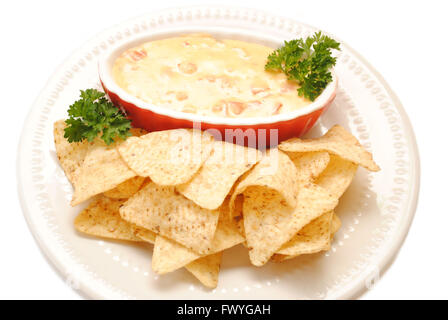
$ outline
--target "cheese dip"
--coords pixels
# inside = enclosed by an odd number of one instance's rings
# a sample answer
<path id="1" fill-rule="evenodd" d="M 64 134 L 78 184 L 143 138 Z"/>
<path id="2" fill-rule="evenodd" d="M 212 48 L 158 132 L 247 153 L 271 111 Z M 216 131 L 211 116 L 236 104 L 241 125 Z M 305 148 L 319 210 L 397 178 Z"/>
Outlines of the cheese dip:
<path id="1" fill-rule="evenodd" d="M 308 100 L 297 95 L 297 84 L 288 80 L 284 74 L 264 71 L 264 67 L 268 56 L 274 49 L 262 45 L 236 40 L 217 40 L 209 35 L 201 34 L 193 34 L 148 42 L 127 50 L 116 59 L 113 68 L 113 76 L 118 85 L 128 93 L 148 103 L 174 110 L 202 115 L 234 118 L 247 117 L 269 116 L 293 111 L 312 103 Z"/>

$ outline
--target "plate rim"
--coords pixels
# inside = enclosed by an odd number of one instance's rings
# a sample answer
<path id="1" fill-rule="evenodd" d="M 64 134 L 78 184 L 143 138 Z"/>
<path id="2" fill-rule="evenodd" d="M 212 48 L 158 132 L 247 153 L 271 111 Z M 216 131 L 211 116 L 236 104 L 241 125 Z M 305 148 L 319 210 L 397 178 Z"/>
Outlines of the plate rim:
<path id="1" fill-rule="evenodd" d="M 399 253 L 408 234 L 416 213 L 419 198 L 421 174 L 420 161 L 420 156 L 417 141 L 413 127 L 409 117 L 401 101 L 382 75 L 357 51 L 345 42 L 343 45 L 350 49 L 353 54 L 371 71 L 383 86 L 394 102 L 396 109 L 399 113 L 405 126 L 403 128 L 407 136 L 411 149 L 410 153 L 414 155 L 413 163 L 414 175 L 414 182 L 410 183 L 411 187 L 410 205 L 407 210 L 408 218 L 405 225 L 400 225 L 400 231 L 394 234 L 394 239 L 390 240 L 393 244 L 393 249 L 386 252 L 381 258 L 379 271 L 381 278 L 386 273 L 394 262 Z M 359 298 L 369 290 L 359 280 L 358 286 L 351 288 L 350 292 L 343 293 L 337 299 L 348 299 Z"/>
<path id="2" fill-rule="evenodd" d="M 146 17 L 150 14 L 156 16 L 171 10 L 184 10 L 202 8 L 210 9 L 217 8 L 261 13 L 270 17 L 292 20 L 311 28 L 316 28 L 309 24 L 300 21 L 293 18 L 271 13 L 265 10 L 241 6 L 221 5 L 191 5 L 187 6 L 176 6 L 152 11 L 123 20 L 100 31 L 66 56 L 51 74 L 37 97 L 32 104 L 24 120 L 16 155 L 16 173 L 18 194 L 21 208 L 28 227 L 45 259 L 64 282 L 64 275 L 67 271 L 67 267 L 49 247 L 42 238 L 33 220 L 25 199 L 23 183 L 21 178 L 24 141 L 28 135 L 27 130 L 31 123 L 32 117 L 37 106 L 44 95 L 45 90 L 57 74 L 59 74 L 68 61 L 78 55 L 87 47 L 99 39 L 103 38 L 106 33 L 117 27 Z M 417 210 L 419 196 L 421 175 L 420 168 L 420 156 L 414 130 L 411 122 L 400 100 L 381 74 L 358 52 L 345 42 L 341 41 L 351 51 L 378 80 L 389 95 L 394 104 L 394 109 L 398 112 L 402 119 L 404 133 L 408 142 L 409 152 L 413 157 L 410 168 L 413 172 L 413 181 L 409 183 L 411 188 L 407 207 L 405 211 L 406 223 L 402 223 L 389 241 L 392 245 L 387 251 L 383 250 L 379 255 L 378 264 L 381 277 L 388 270 L 395 260 L 408 234 Z M 340 289 L 332 296 L 327 296 L 326 299 L 351 299 L 358 298 L 368 290 L 362 281 L 352 281 L 356 283 L 343 286 L 344 292 Z M 71 288 L 83 298 L 104 299 L 105 296 L 81 281 L 78 288 Z M 331 32 L 322 31 L 333 36 Z M 362 278 L 362 273 L 357 276 Z M 340 40 L 337 36 L 333 37 Z"/>

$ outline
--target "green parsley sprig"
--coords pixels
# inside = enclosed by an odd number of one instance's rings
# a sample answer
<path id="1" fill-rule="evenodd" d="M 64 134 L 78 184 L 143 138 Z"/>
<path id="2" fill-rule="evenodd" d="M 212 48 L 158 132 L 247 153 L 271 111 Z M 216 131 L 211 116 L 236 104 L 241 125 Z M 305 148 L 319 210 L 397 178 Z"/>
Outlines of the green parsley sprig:
<path id="1" fill-rule="evenodd" d="M 69 118 L 64 122 L 68 125 L 65 129 L 64 137 L 70 142 L 79 142 L 86 139 L 90 142 L 94 140 L 101 133 L 101 139 L 108 145 L 119 139 L 125 139 L 130 136 L 131 121 L 126 118 L 120 110 L 116 107 L 105 97 L 105 93 L 99 91 L 95 89 L 88 89 L 84 91 L 81 89 L 80 99 L 76 101 L 68 109 Z"/>
<path id="2" fill-rule="evenodd" d="M 285 41 L 284 46 L 271 53 L 265 66 L 265 70 L 270 71 L 281 71 L 285 73 L 288 79 L 295 81 L 299 84 L 298 95 L 313 101 L 320 95 L 325 88 L 332 80 L 332 76 L 330 70 L 336 63 L 336 58 L 332 56 L 332 49 L 339 50 L 340 43 L 329 37 L 324 35 L 320 32 L 316 32 L 312 37 L 307 37 L 306 40 L 300 39 L 297 40 Z"/>

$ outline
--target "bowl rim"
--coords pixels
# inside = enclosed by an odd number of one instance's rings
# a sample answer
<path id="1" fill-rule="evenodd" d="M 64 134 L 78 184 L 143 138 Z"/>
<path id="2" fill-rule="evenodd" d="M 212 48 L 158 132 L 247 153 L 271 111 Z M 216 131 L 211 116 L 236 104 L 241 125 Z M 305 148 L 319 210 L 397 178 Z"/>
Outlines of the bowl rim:
<path id="1" fill-rule="evenodd" d="M 172 28 L 169 30 L 148 32 L 111 46 L 98 60 L 98 70 L 100 81 L 107 92 L 110 92 L 118 96 L 120 100 L 124 101 L 144 110 L 148 110 L 157 114 L 177 119 L 201 123 L 207 123 L 215 125 L 244 126 L 250 126 L 277 123 L 292 120 L 312 113 L 317 110 L 322 109 L 335 96 L 338 84 L 338 79 L 333 69 L 331 70 L 332 80 L 318 97 L 312 103 L 293 111 L 272 116 L 236 118 L 201 115 L 174 110 L 143 101 L 122 89 L 115 81 L 112 75 L 112 70 L 113 64 L 117 56 L 125 50 L 145 41 L 167 38 L 184 34 L 201 33 L 206 32 L 217 38 L 236 37 L 255 42 L 274 43 L 280 46 L 285 39 L 280 40 L 276 38 L 258 33 L 256 31 L 238 30 L 231 32 L 224 28 L 218 27 L 195 27 L 188 28 Z"/>

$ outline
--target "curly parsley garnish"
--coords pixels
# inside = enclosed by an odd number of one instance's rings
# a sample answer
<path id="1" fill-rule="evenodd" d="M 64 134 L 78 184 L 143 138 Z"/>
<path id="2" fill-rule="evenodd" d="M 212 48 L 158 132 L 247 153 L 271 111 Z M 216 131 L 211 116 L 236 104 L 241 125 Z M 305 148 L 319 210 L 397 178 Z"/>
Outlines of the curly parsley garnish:
<path id="1" fill-rule="evenodd" d="M 68 111 L 69 117 L 65 122 L 67 125 L 64 136 L 69 142 L 79 142 L 86 139 L 91 143 L 101 132 L 101 138 L 108 146 L 119 138 L 124 139 L 130 136 L 131 121 L 126 118 L 120 110 L 116 107 L 105 97 L 105 93 L 99 91 L 95 89 L 88 89 L 84 91 L 81 90 L 80 99 L 75 102 L 70 106 Z"/>
<path id="2" fill-rule="evenodd" d="M 316 32 L 312 37 L 308 37 L 305 41 L 302 39 L 286 41 L 282 47 L 276 50 L 268 56 L 268 60 L 265 66 L 265 70 L 270 71 L 281 71 L 285 73 L 289 80 L 295 81 L 299 84 L 298 95 L 313 101 L 320 95 L 325 88 L 332 80 L 332 76 L 330 70 L 336 63 L 336 58 L 332 56 L 331 49 L 339 50 L 340 43 L 325 35 L 320 32 Z"/>

